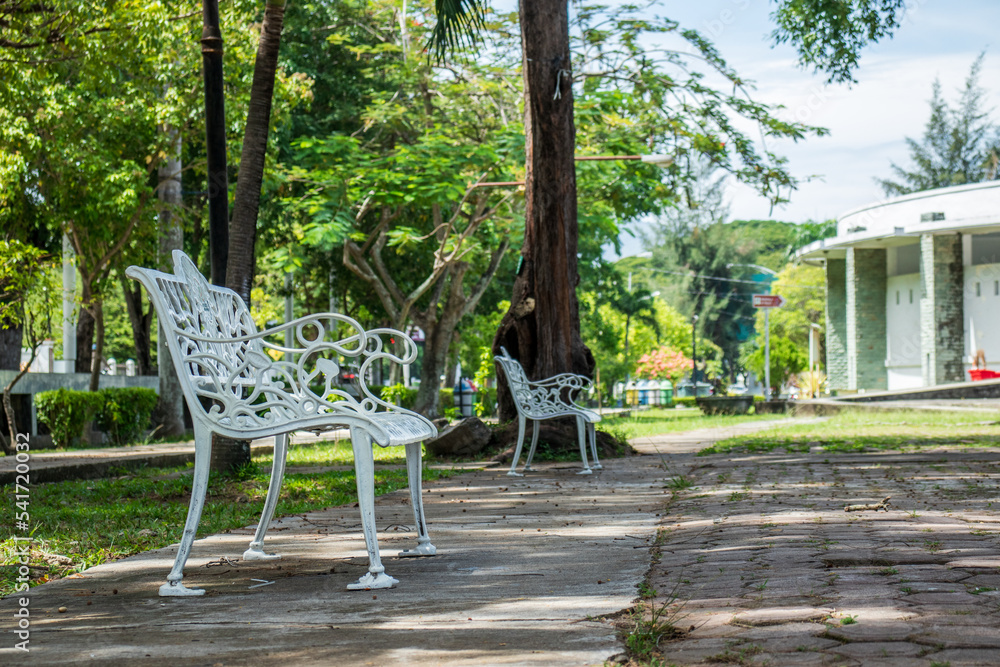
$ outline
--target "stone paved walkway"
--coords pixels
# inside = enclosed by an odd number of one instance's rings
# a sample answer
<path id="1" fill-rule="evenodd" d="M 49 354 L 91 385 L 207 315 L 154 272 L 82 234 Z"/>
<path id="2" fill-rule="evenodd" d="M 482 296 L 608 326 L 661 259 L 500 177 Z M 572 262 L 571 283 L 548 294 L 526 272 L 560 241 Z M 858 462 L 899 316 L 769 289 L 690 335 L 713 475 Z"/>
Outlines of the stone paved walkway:
<path id="1" fill-rule="evenodd" d="M 666 665 L 879 666 L 892 667 L 1000 665 L 1000 450 L 939 449 L 912 454 L 874 452 L 863 454 L 722 454 L 695 458 L 690 444 L 655 437 L 640 445 L 644 452 L 668 454 L 675 496 L 661 526 L 660 555 L 646 581 L 657 592 L 650 602 L 685 635 L 660 645 Z M 846 504 L 875 503 L 892 495 L 888 512 L 844 512 Z"/>

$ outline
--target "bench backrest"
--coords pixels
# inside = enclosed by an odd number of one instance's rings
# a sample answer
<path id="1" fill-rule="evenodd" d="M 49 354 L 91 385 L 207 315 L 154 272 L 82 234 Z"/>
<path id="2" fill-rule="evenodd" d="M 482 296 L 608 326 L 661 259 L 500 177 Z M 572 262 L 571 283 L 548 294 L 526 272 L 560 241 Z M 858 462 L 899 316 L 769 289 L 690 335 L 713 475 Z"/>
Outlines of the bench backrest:
<path id="1" fill-rule="evenodd" d="M 175 250 L 173 254 L 174 274 L 132 266 L 125 274 L 141 282 L 148 292 L 156 310 L 190 409 L 194 413 L 201 405 L 199 398 L 215 399 L 226 405 L 243 398 L 246 390 L 264 380 L 272 363 L 258 339 L 233 342 L 223 340 L 255 335 L 257 330 L 245 302 L 233 290 L 209 284 L 191 260 L 181 251 Z"/>

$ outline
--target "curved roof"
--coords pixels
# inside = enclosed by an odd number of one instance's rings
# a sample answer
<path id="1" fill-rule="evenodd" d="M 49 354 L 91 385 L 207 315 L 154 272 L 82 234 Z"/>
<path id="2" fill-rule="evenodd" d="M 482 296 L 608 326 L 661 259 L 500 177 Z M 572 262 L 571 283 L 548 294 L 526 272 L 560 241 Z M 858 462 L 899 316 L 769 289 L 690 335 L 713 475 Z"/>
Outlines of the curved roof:
<path id="1" fill-rule="evenodd" d="M 824 239 L 799 249 L 796 254 L 797 259 L 807 261 L 833 257 L 843 257 L 848 247 L 874 248 L 913 244 L 921 234 L 966 233 L 982 233 L 1000 231 L 1000 180 L 929 190 L 875 202 L 844 213 L 837 221 L 837 237 Z"/>

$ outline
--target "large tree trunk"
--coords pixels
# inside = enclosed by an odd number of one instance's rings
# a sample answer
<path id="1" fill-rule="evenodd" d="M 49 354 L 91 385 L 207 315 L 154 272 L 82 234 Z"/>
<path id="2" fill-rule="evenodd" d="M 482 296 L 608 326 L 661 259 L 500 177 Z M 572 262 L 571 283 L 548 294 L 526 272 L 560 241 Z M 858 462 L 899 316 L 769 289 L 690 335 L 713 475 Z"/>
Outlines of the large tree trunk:
<path id="1" fill-rule="evenodd" d="M 243 144 L 231 225 L 228 264 L 226 284 L 250 304 L 250 295 L 255 272 L 255 240 L 263 174 L 265 164 L 273 94 L 285 7 L 285 0 L 267 0 L 259 45 L 256 57 L 249 109 Z"/>
<path id="2" fill-rule="evenodd" d="M 143 376 L 151 374 L 151 337 L 152 309 L 143 310 L 142 286 L 128 279 L 124 274 L 118 273 L 119 280 L 132 330 L 136 358 L 137 374 Z"/>
<path id="3" fill-rule="evenodd" d="M 172 137 L 172 150 L 159 169 L 160 190 L 159 196 L 163 205 L 159 214 L 159 270 L 172 273 L 172 250 L 182 249 L 183 235 L 180 217 L 176 214 L 182 204 L 181 161 L 181 140 L 179 132 L 173 128 L 164 128 Z M 159 400 L 156 412 L 157 421 L 160 427 L 159 434 L 164 437 L 175 437 L 183 435 L 185 431 L 183 408 L 183 395 L 179 379 L 175 370 L 163 329 L 160 325 L 157 346 L 157 357 L 159 388 Z"/>
<path id="4" fill-rule="evenodd" d="M 205 87 L 206 147 L 208 178 L 209 237 L 211 272 L 211 282 L 216 285 L 224 285 L 226 280 L 226 269 L 229 243 L 228 184 L 226 146 L 226 129 L 223 68 L 223 43 L 221 35 L 218 0 L 203 0 L 203 31 L 201 41 L 203 60 L 203 75 Z"/>
<path id="5" fill-rule="evenodd" d="M 519 3 L 525 85 L 526 180 L 525 203 L 525 233 L 521 267 L 514 285 L 510 308 L 501 322 L 493 347 L 495 354 L 503 346 L 520 361 L 529 377 L 539 379 L 563 372 L 573 372 L 592 376 L 594 358 L 581 339 L 577 297 L 575 291 L 579 278 L 577 268 L 577 218 L 574 155 L 575 135 L 567 5 L 566 0 L 534 0 Z M 501 421 L 517 416 L 506 384 L 501 382 L 498 393 Z"/>
<path id="6" fill-rule="evenodd" d="M 229 230 L 229 243 L 225 284 L 236 291 L 249 306 L 251 290 L 255 271 L 255 257 L 254 250 L 257 220 L 266 152 L 274 85 L 285 4 L 284 0 L 267 0 L 255 65 L 247 123 L 245 131 L 233 211 L 233 217 Z M 233 470 L 251 462 L 249 442 L 215 438 L 211 466 L 213 470 Z"/>

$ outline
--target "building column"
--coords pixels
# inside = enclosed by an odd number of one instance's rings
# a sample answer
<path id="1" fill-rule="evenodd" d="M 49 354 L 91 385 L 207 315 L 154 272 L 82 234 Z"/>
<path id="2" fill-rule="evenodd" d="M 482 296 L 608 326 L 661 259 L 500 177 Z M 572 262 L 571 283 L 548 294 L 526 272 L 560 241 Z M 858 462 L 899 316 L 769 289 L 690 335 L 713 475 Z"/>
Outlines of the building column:
<path id="1" fill-rule="evenodd" d="M 923 234 L 920 240 L 920 263 L 922 290 L 920 305 L 920 329 L 922 374 L 924 386 L 964 381 L 964 276 L 962 235 L 957 233 L 941 235 Z"/>
<path id="2" fill-rule="evenodd" d="M 848 248 L 846 260 L 846 312 L 848 383 L 848 390 L 887 390 L 887 373 L 885 365 L 887 352 L 886 311 L 886 286 L 887 278 L 885 249 Z"/>
<path id="3" fill-rule="evenodd" d="M 826 259 L 826 305 L 825 328 L 826 354 L 826 373 L 828 386 L 831 392 L 848 389 L 847 374 L 846 325 L 846 259 Z"/>

